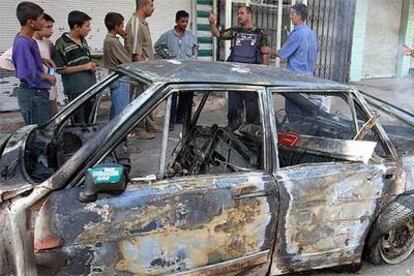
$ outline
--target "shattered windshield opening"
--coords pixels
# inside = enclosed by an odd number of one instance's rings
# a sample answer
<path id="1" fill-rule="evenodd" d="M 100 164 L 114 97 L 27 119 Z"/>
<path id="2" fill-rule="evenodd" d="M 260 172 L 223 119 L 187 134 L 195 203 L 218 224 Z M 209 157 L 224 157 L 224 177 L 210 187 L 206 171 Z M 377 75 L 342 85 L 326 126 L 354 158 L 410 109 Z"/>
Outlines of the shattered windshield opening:
<path id="1" fill-rule="evenodd" d="M 46 125 L 38 128 L 33 131 L 29 137 L 26 147 L 25 162 L 27 173 L 35 182 L 39 183 L 47 179 L 70 159 L 85 143 L 94 138 L 101 129 L 117 117 L 111 118 L 110 113 L 112 103 L 110 89 L 115 83 L 122 81 L 128 84 L 127 90 L 132 99 L 138 97 L 142 92 L 146 90 L 149 84 L 145 82 L 136 80 L 130 77 L 120 73 L 115 73 L 110 75 L 104 80 L 97 84 L 86 93 L 82 94 L 68 105 Z M 86 109 L 91 111 L 84 117 L 87 118 L 82 124 L 75 118 Z"/>
<path id="2" fill-rule="evenodd" d="M 316 92 L 282 92 L 273 94 L 273 103 L 275 110 L 276 122 L 278 133 L 278 140 L 279 158 L 281 167 L 296 165 L 304 163 L 351 161 L 368 163 L 374 156 L 387 157 L 380 139 L 373 129 L 367 129 L 368 133 L 362 138 L 358 138 L 358 134 L 368 120 L 350 93 L 336 92 L 325 93 Z"/>
<path id="3" fill-rule="evenodd" d="M 363 93 L 364 96 L 371 110 L 375 112 L 379 115 L 379 121 L 387 134 L 392 143 L 395 147 L 398 155 L 403 156 L 414 155 L 414 114 L 400 108 L 370 95 Z"/>
<path id="4" fill-rule="evenodd" d="M 184 131 L 185 135 L 177 145 L 174 150 L 167 168 L 167 177 L 174 177 L 190 175 L 200 175 L 250 171 L 263 168 L 263 142 L 262 119 L 259 109 L 257 92 L 227 91 L 232 97 L 236 96 L 244 99 L 244 103 L 239 110 L 237 118 L 231 119 L 228 110 L 229 100 L 221 90 L 216 92 L 200 93 L 201 98 L 197 101 L 189 101 L 193 106 L 191 114 L 190 123 L 187 130 Z M 254 112 L 256 116 L 250 116 L 249 112 Z M 249 110 L 245 107 L 248 106 Z"/>

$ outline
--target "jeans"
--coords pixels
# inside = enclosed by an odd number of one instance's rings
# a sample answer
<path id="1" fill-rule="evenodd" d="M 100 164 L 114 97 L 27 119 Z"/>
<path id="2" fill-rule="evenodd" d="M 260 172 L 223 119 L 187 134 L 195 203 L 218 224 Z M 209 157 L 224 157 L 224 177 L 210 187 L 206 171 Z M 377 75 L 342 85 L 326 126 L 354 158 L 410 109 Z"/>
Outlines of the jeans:
<path id="1" fill-rule="evenodd" d="M 84 102 L 81 106 L 77 108 L 76 112 L 73 115 L 73 123 L 77 125 L 86 125 L 91 123 L 91 119 L 92 112 L 94 105 L 94 100 L 93 98 Z M 69 102 L 71 102 L 81 95 L 82 94 L 78 94 L 73 93 L 69 94 L 68 93 Z"/>
<path id="2" fill-rule="evenodd" d="M 242 94 L 237 92 L 228 92 L 228 111 L 227 118 L 230 126 L 234 126 L 235 127 L 241 124 L 242 122 L 239 111 L 244 105 L 245 114 L 247 123 L 258 124 L 260 121 L 260 112 L 259 112 L 257 96 L 253 95 Z"/>
<path id="3" fill-rule="evenodd" d="M 177 93 L 173 93 L 172 97 L 171 116 L 171 120 L 170 124 L 172 124 L 179 123 L 179 124 L 183 123 L 185 110 L 185 103 L 183 98 L 181 95 L 177 96 Z"/>
<path id="4" fill-rule="evenodd" d="M 130 100 L 130 96 L 129 83 L 121 81 L 117 81 L 110 86 L 110 87 L 112 102 L 110 112 L 110 119 L 112 119 L 115 117 L 129 104 Z"/>
<path id="5" fill-rule="evenodd" d="M 14 89 L 17 95 L 18 102 L 24 121 L 26 125 L 30 125 L 34 124 L 41 125 L 47 123 L 51 119 L 52 115 L 52 104 L 49 98 L 49 91 L 45 90 L 31 89 L 20 86 Z"/>

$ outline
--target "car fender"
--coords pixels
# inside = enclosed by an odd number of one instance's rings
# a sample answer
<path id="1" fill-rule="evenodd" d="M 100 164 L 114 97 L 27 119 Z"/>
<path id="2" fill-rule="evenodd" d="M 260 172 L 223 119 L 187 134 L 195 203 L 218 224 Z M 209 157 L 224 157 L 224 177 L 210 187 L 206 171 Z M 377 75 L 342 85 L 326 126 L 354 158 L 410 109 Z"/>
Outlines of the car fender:
<path id="1" fill-rule="evenodd" d="M 390 231 L 393 224 L 397 219 L 403 220 L 408 218 L 414 216 L 414 194 L 401 194 L 396 200 L 389 204 L 386 208 L 382 210 L 377 218 L 371 227 L 369 234 L 366 241 L 366 248 L 373 248 L 382 236 Z"/>
<path id="2" fill-rule="evenodd" d="M 406 193 L 414 193 L 414 156 L 408 156 L 401 159 L 406 173 L 406 182 L 405 189 Z"/>

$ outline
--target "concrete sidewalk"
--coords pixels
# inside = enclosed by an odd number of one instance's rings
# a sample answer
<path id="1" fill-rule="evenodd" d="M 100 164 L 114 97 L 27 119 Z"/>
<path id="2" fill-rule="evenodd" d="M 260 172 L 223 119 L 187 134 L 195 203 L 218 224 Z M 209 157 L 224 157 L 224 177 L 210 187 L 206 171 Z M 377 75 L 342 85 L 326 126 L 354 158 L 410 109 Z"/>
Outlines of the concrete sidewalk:
<path id="1" fill-rule="evenodd" d="M 410 112 L 414 113 L 414 78 L 410 77 L 405 78 L 385 79 L 376 79 L 366 80 L 358 82 L 353 83 L 349 83 L 349 85 L 357 87 L 360 90 L 387 101 L 396 105 Z"/>

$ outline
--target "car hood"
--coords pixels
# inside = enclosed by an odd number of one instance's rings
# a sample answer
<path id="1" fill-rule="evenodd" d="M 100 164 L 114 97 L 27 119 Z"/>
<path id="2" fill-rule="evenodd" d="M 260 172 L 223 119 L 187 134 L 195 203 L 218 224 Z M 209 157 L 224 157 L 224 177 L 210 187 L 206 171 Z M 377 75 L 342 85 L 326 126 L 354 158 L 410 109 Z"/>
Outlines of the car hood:
<path id="1" fill-rule="evenodd" d="M 26 126 L 14 133 L 10 134 L 0 134 L 0 203 L 33 189 L 33 184 L 29 182 L 25 172 L 24 163 L 24 147 L 30 133 L 36 126 Z"/>

